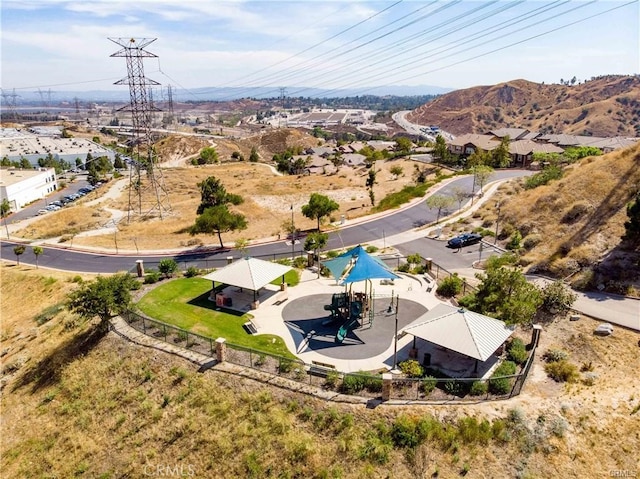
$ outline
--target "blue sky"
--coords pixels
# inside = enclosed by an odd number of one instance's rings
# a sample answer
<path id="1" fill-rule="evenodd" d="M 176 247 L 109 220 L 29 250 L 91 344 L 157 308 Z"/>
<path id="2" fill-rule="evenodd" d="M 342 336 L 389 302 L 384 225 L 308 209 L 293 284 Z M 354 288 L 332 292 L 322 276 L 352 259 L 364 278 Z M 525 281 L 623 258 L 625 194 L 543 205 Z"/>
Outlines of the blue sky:
<path id="1" fill-rule="evenodd" d="M 296 87 L 355 88 L 365 94 L 368 87 L 383 85 L 432 85 L 456 89 L 520 79 L 550 83 L 575 76 L 580 80 L 603 74 L 631 74 L 640 72 L 639 42 L 640 2 L 631 0 L 485 1 L 375 1 L 305 0 L 294 1 L 118 0 L 3 0 L 1 4 L 1 88 L 21 90 L 117 90 L 113 83 L 126 75 L 126 60 L 109 56 L 119 49 L 108 37 L 158 38 L 147 48 L 160 58 L 145 60 L 145 74 L 160 83 L 185 88 L 235 86 L 286 87 L 290 96 L 305 95 Z"/>

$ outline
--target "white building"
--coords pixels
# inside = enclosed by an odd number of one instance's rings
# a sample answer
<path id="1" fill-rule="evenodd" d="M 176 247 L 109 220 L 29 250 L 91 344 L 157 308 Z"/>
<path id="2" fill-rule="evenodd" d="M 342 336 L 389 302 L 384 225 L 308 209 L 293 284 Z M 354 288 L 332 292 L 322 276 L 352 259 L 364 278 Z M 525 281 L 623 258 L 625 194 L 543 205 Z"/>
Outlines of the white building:
<path id="1" fill-rule="evenodd" d="M 2 168 L 0 171 L 0 201 L 7 199 L 11 206 L 11 211 L 17 211 L 34 201 L 41 199 L 57 190 L 57 180 L 54 168 L 40 168 L 31 170 L 13 169 L 8 169 Z"/>

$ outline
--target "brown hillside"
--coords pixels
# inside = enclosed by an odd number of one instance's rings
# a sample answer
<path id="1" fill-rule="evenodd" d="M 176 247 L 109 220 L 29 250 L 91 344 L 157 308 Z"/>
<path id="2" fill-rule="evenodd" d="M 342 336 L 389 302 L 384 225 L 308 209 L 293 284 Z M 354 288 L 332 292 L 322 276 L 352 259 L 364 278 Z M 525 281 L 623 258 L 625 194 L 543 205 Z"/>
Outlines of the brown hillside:
<path id="1" fill-rule="evenodd" d="M 219 155 L 220 161 L 229 161 L 233 153 L 238 151 L 248 160 L 253 147 L 255 146 L 262 161 L 270 161 L 274 154 L 283 152 L 288 148 L 300 146 L 306 148 L 318 145 L 318 139 L 301 130 L 284 128 L 275 130 L 266 130 L 256 135 L 246 138 L 224 138 L 212 137 L 208 139 L 200 137 L 191 136 L 173 135 L 156 142 L 155 147 L 161 162 L 173 166 L 183 166 L 192 157 L 198 155 L 202 148 L 214 145 Z"/>
<path id="2" fill-rule="evenodd" d="M 414 110 L 408 117 L 411 122 L 427 125 L 438 125 L 445 130 L 457 135 L 468 133 L 485 133 L 493 129 L 505 127 L 518 127 L 548 133 L 559 133 L 601 136 L 640 136 L 640 76 L 606 76 L 571 86 L 558 84 L 539 84 L 520 79 L 492 86 L 480 86 L 448 93 Z"/>
<path id="3" fill-rule="evenodd" d="M 589 157 L 567 168 L 563 178 L 530 190 L 524 190 L 521 184 L 510 183 L 500 189 L 495 201 L 490 201 L 473 216 L 478 224 L 493 231 L 497 217 L 495 205 L 498 200 L 501 204 L 499 238 L 505 246 L 514 230 L 520 231 L 522 238 L 521 262 L 529 266 L 529 271 L 543 273 L 560 278 L 570 278 L 574 287 L 591 289 L 602 285 L 610 292 L 637 295 L 640 291 L 640 248 L 622 242 L 621 237 L 624 233 L 624 223 L 627 219 L 626 206 L 634 197 L 640 184 L 640 142 L 633 147 L 598 157 Z"/>

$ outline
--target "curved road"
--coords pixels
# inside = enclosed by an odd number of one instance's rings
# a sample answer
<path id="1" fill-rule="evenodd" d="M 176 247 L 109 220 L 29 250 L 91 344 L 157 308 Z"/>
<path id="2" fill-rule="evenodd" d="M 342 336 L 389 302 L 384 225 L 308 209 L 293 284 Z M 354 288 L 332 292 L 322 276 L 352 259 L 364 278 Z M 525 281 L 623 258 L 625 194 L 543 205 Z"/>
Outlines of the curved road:
<path id="1" fill-rule="evenodd" d="M 44 253 L 38 259 L 38 264 L 43 267 L 61 270 L 92 273 L 110 273 L 120 271 L 135 271 L 136 260 L 143 260 L 146 266 L 153 267 L 163 258 L 172 258 L 181 263 L 206 268 L 219 267 L 225 263 L 228 256 L 240 257 L 239 253 L 230 249 L 220 249 L 196 250 L 178 253 L 125 255 L 116 253 L 83 251 L 62 246 L 58 247 L 44 246 Z M 426 207 L 423 200 L 413 206 L 390 212 L 383 216 L 342 228 L 330 234 L 327 249 L 335 249 L 395 236 L 394 243 L 402 242 L 402 234 L 409 232 L 416 228 L 435 221 L 437 213 Z M 263 257 L 267 259 L 290 257 L 292 253 L 291 242 L 278 241 L 250 246 L 249 254 L 254 257 Z M 467 176 L 458 178 L 444 185 L 438 190 L 438 194 L 447 194 L 452 196 L 453 187 L 460 187 L 470 192 L 473 185 L 473 177 Z M 517 170 L 503 170 L 494 172 L 491 180 L 495 181 L 518 177 L 533 173 L 529 171 Z M 0 246 L 0 254 L 3 260 L 16 260 L 13 250 L 15 245 L 24 243 L 2 240 Z M 31 247 L 27 247 L 20 259 L 21 263 L 36 265 L 36 259 Z M 295 255 L 302 255 L 302 247 L 299 242 L 295 247 Z"/>

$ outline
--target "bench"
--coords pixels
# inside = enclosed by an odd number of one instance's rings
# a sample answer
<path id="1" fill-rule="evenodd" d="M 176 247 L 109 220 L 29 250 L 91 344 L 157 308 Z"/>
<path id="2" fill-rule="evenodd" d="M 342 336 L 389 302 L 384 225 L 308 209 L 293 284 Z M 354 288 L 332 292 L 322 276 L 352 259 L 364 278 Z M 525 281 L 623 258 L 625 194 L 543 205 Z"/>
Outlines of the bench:
<path id="1" fill-rule="evenodd" d="M 288 294 L 286 290 L 280 292 L 276 294 L 274 303 L 275 305 L 279 305 L 283 303 L 288 300 Z"/>
<path id="2" fill-rule="evenodd" d="M 392 279 L 388 279 L 384 278 L 386 279 L 381 279 L 380 282 L 381 285 L 394 285 L 394 280 Z"/>
<path id="3" fill-rule="evenodd" d="M 329 373 L 336 371 L 335 366 L 317 361 L 312 361 L 312 363 L 309 367 L 308 372 L 311 375 L 319 377 L 324 377 L 326 378 Z"/>
<path id="4" fill-rule="evenodd" d="M 255 334 L 258 332 L 256 327 L 255 326 L 252 322 L 253 321 L 247 321 L 247 322 L 243 324 L 243 328 L 247 331 L 248 334 Z"/>

